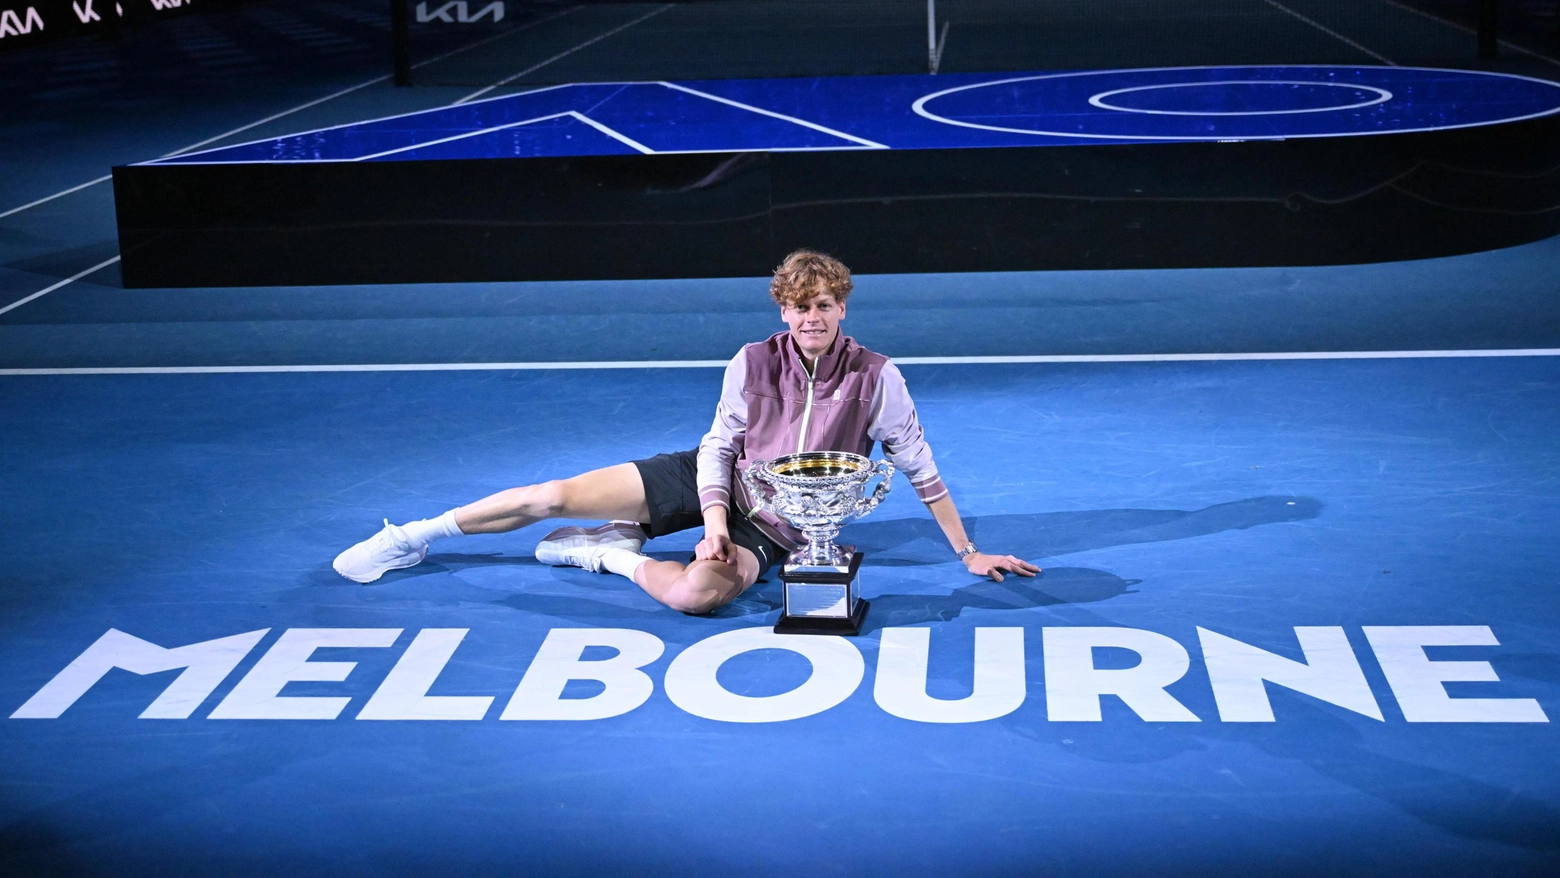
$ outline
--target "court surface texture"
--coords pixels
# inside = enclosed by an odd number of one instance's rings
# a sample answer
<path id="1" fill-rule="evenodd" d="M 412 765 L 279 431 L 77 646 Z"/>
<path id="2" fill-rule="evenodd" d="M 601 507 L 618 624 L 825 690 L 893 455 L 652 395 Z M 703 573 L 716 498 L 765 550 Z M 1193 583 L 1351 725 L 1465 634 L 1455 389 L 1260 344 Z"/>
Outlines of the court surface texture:
<path id="1" fill-rule="evenodd" d="M 0 161 L 0 529 L 10 537 L 0 590 L 0 868 L 14 874 L 685 874 L 1210 875 L 1550 875 L 1560 871 L 1560 600 L 1560 239 L 1445 259 L 1371 265 L 1234 269 L 859 276 L 844 331 L 900 362 L 942 473 L 977 544 L 1045 567 L 1037 579 L 976 580 L 961 567 L 906 483 L 841 537 L 867 552 L 868 629 L 860 637 L 765 639 L 781 600 L 775 575 L 707 618 L 670 612 L 621 578 L 538 564 L 530 552 L 547 526 L 436 543 L 425 563 L 360 587 L 330 570 L 335 554 L 390 521 L 429 517 L 493 491 L 695 445 L 709 424 L 726 358 L 782 327 L 762 279 L 124 290 L 118 282 L 111 192 L 99 179 L 113 165 L 450 105 L 470 88 L 392 90 L 378 76 L 378 36 L 293 5 L 291 31 L 338 27 L 361 53 L 251 48 L 293 72 L 129 82 L 104 60 L 99 81 L 57 83 L 56 101 L 20 104 Z M 685 559 L 696 532 L 650 542 L 654 557 Z M 169 26 L 197 48 L 215 25 L 194 15 Z"/>
<path id="2" fill-rule="evenodd" d="M 1536 118 L 1560 111 L 1560 83 L 1506 74 L 1436 68 L 1309 66 L 1224 66 L 1018 74 L 971 74 L 769 79 L 696 82 L 573 83 L 541 87 L 521 93 L 242 144 L 188 152 L 144 163 L 153 165 L 332 162 L 703 152 L 961 148 L 1187 141 L 1273 140 L 1449 130 Z"/>

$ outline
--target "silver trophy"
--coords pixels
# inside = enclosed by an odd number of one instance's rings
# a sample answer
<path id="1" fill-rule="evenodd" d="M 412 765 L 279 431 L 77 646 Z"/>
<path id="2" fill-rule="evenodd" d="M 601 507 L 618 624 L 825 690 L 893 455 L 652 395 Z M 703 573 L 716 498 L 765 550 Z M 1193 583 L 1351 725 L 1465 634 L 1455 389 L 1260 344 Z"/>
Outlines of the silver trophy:
<path id="1" fill-rule="evenodd" d="M 790 523 L 805 534 L 809 544 L 790 552 L 781 569 L 785 605 L 775 633 L 858 634 L 870 604 L 859 597 L 859 570 L 863 556 L 851 546 L 838 546 L 833 542 L 844 525 L 873 511 L 888 494 L 895 469 L 891 463 L 844 452 L 800 452 L 753 463 L 741 475 L 755 509 L 766 511 Z M 868 482 L 882 476 L 871 496 L 865 496 Z"/>

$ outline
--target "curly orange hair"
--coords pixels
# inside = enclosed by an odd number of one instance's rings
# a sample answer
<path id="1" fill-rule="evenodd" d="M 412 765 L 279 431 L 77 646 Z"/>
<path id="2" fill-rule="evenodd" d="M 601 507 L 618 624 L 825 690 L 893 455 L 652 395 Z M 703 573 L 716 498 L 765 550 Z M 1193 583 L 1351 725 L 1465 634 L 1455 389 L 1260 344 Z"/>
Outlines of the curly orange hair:
<path id="1" fill-rule="evenodd" d="M 775 270 L 770 287 L 770 293 L 775 302 L 783 306 L 793 306 L 820 293 L 829 293 L 838 303 L 844 303 L 853 288 L 849 269 L 838 260 L 826 254 L 808 249 L 800 249 L 789 254 Z"/>

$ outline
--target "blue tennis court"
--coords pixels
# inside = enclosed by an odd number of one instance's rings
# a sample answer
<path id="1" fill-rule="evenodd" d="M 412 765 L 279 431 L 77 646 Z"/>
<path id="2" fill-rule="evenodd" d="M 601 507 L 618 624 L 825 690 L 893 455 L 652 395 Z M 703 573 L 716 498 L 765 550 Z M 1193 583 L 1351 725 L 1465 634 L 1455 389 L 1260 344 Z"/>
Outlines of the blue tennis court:
<path id="1" fill-rule="evenodd" d="M 250 634 L 233 675 L 172 719 L 138 719 L 177 676 L 111 671 L 53 719 L 6 720 L 8 842 L 18 863 L 76 862 L 156 872 L 170 850 L 189 868 L 268 871 L 280 861 L 311 871 L 486 869 L 523 861 L 565 874 L 701 868 L 787 874 L 799 840 L 840 872 L 1132 871 L 1153 860 L 1175 875 L 1218 869 L 1547 872 L 1556 859 L 1554 733 L 1535 704 L 1556 704 L 1553 574 L 1555 357 L 1489 359 L 905 366 L 931 438 L 975 538 L 1044 565 L 1040 579 L 976 582 L 946 555 L 933 524 L 905 488 L 846 535 L 868 552 L 869 632 L 855 640 L 868 674 L 842 701 L 795 720 L 733 723 L 689 713 L 666 696 L 668 662 L 700 641 L 773 623 L 780 596 L 772 577 L 709 619 L 677 615 L 615 577 L 539 565 L 528 553 L 541 531 L 468 539 L 368 588 L 339 580 L 327 560 L 385 518 L 414 518 L 495 489 L 694 444 L 705 426 L 699 411 L 663 400 L 714 398 L 718 369 L 662 369 L 334 374 L 7 377 L 7 527 L 32 536 L 9 566 L 5 698 L 15 711 L 110 631 L 168 648 Z M 1223 720 L 1199 648 L 1199 628 L 1298 661 L 1296 625 L 1337 631 L 1360 664 L 1379 718 L 1270 685 L 1271 722 Z M 1058 629 L 1129 629 L 1185 655 L 1189 666 L 1165 690 L 1190 716 L 1147 718 L 1110 696 L 1096 719 L 1058 721 L 1042 655 Z M 610 628 L 584 658 L 605 659 L 623 629 L 657 638 L 665 652 L 643 667 L 655 690 L 632 710 L 590 722 L 499 718 L 546 636 Z M 930 630 L 929 697 L 966 699 L 981 630 L 1021 630 L 1026 694 L 1012 711 L 981 722 L 927 723 L 890 714 L 874 698 L 885 631 Z M 1428 652 L 1450 678 L 1448 695 L 1525 706 L 1529 722 L 1409 722 L 1370 649 L 1365 626 L 1441 626 Z M 299 629 L 353 629 L 311 661 L 332 681 L 288 683 L 282 700 L 321 705 L 316 719 L 208 719 L 265 651 Z M 463 721 L 362 722 L 362 709 L 415 638 L 442 628 L 466 631 L 428 694 L 477 702 Z M 801 655 L 766 647 L 726 661 L 716 677 L 726 692 L 759 701 L 793 691 L 817 671 Z M 1130 667 L 1139 660 L 1127 649 L 1098 648 L 1098 667 Z M 680 557 L 692 535 L 651 542 L 657 557 Z M 580 679 L 561 698 L 602 697 L 604 685 Z"/>
<path id="2" fill-rule="evenodd" d="M 382 69 L 383 4 L 273 2 L 189 15 L 119 45 L 65 41 L 0 56 L 0 83 L 19 99 L 1 154 L 0 312 L 0 529 L 13 537 L 0 580 L 0 868 L 17 875 L 797 874 L 907 875 L 1550 875 L 1560 871 L 1560 601 L 1560 237 L 1429 260 L 1226 268 L 858 273 L 842 331 L 898 363 L 971 540 L 1045 568 L 1037 578 L 971 576 L 906 480 L 841 538 L 863 550 L 867 627 L 858 637 L 780 637 L 777 572 L 706 617 L 672 611 L 621 577 L 541 564 L 531 553 L 552 524 L 436 542 L 423 563 L 359 586 L 331 570 L 334 556 L 389 522 L 426 518 L 494 492 L 696 445 L 710 426 L 726 363 L 741 346 L 784 329 L 763 276 L 131 289 L 122 284 L 108 168 L 129 164 L 329 163 L 735 151 L 856 151 L 1069 146 L 1404 135 L 1489 131 L 1554 114 L 1560 67 L 1537 48 L 1476 70 L 1401 51 L 1380 33 L 1464 32 L 1383 2 L 1380 16 L 1252 0 L 1243 20 L 1271 65 L 1229 53 L 1087 69 L 990 63 L 1000 38 L 962 57 L 980 18 L 955 9 L 939 74 L 544 79 L 680 34 L 692 15 L 775 15 L 720 3 L 518 7 L 465 56 L 490 80 L 395 89 Z M 1535 170 L 1514 182 L 1450 163 L 1440 171 L 1523 192 L 1524 202 L 1458 202 L 1492 223 L 1556 209 L 1548 142 L 1510 144 Z M 151 45 L 230 65 L 222 76 L 139 80 L 126 60 Z M 685 560 L 701 533 L 690 529 L 646 544 L 655 560 Z M 1188 183 L 1105 151 L 1124 171 L 1202 198 Z M 913 19 L 907 54 L 924 63 L 925 22 Z M 1111 61 L 1164 46 L 1113 39 Z M 1402 202 L 1417 210 L 1432 189 L 1403 185 Z"/>
<path id="3" fill-rule="evenodd" d="M 681 82 L 580 83 L 544 87 L 522 93 L 159 159 L 148 164 L 264 163 L 326 161 L 390 161 L 649 153 L 969 148 L 1115 142 L 1262 140 L 1419 132 L 1489 125 L 1542 117 L 1560 111 L 1560 86 L 1545 80 L 1498 73 L 1392 67 L 1270 66 L 1114 70 L 1014 75 L 970 74 Z"/>

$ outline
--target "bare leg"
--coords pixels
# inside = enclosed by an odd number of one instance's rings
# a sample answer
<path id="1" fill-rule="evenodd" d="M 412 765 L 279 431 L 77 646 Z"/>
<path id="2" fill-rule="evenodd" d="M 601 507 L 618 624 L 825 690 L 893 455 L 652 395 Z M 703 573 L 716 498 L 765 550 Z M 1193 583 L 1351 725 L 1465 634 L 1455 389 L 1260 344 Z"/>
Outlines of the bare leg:
<path id="1" fill-rule="evenodd" d="M 712 611 L 728 603 L 753 584 L 758 574 L 758 559 L 749 549 L 734 545 L 737 564 L 713 560 L 695 561 L 688 565 L 672 561 L 651 560 L 641 565 L 633 578 L 650 596 L 671 608 L 688 614 L 701 615 Z"/>
<path id="2" fill-rule="evenodd" d="M 510 532 L 548 518 L 611 519 L 649 523 L 649 512 L 642 479 L 635 464 L 627 463 L 599 469 L 568 479 L 509 489 L 457 509 L 455 520 L 465 534 Z M 648 560 L 639 567 L 633 580 L 652 597 L 671 608 L 690 614 L 704 614 L 728 603 L 756 581 L 759 562 L 750 550 L 737 546 L 735 565 L 719 561 L 696 561 L 689 565 L 671 561 Z"/>
<path id="3" fill-rule="evenodd" d="M 457 509 L 455 515 L 461 531 L 467 534 L 488 534 L 512 531 L 548 518 L 572 518 L 626 520 L 649 523 L 649 513 L 642 479 L 635 464 L 624 463 L 592 471 L 567 479 L 508 489 Z"/>

